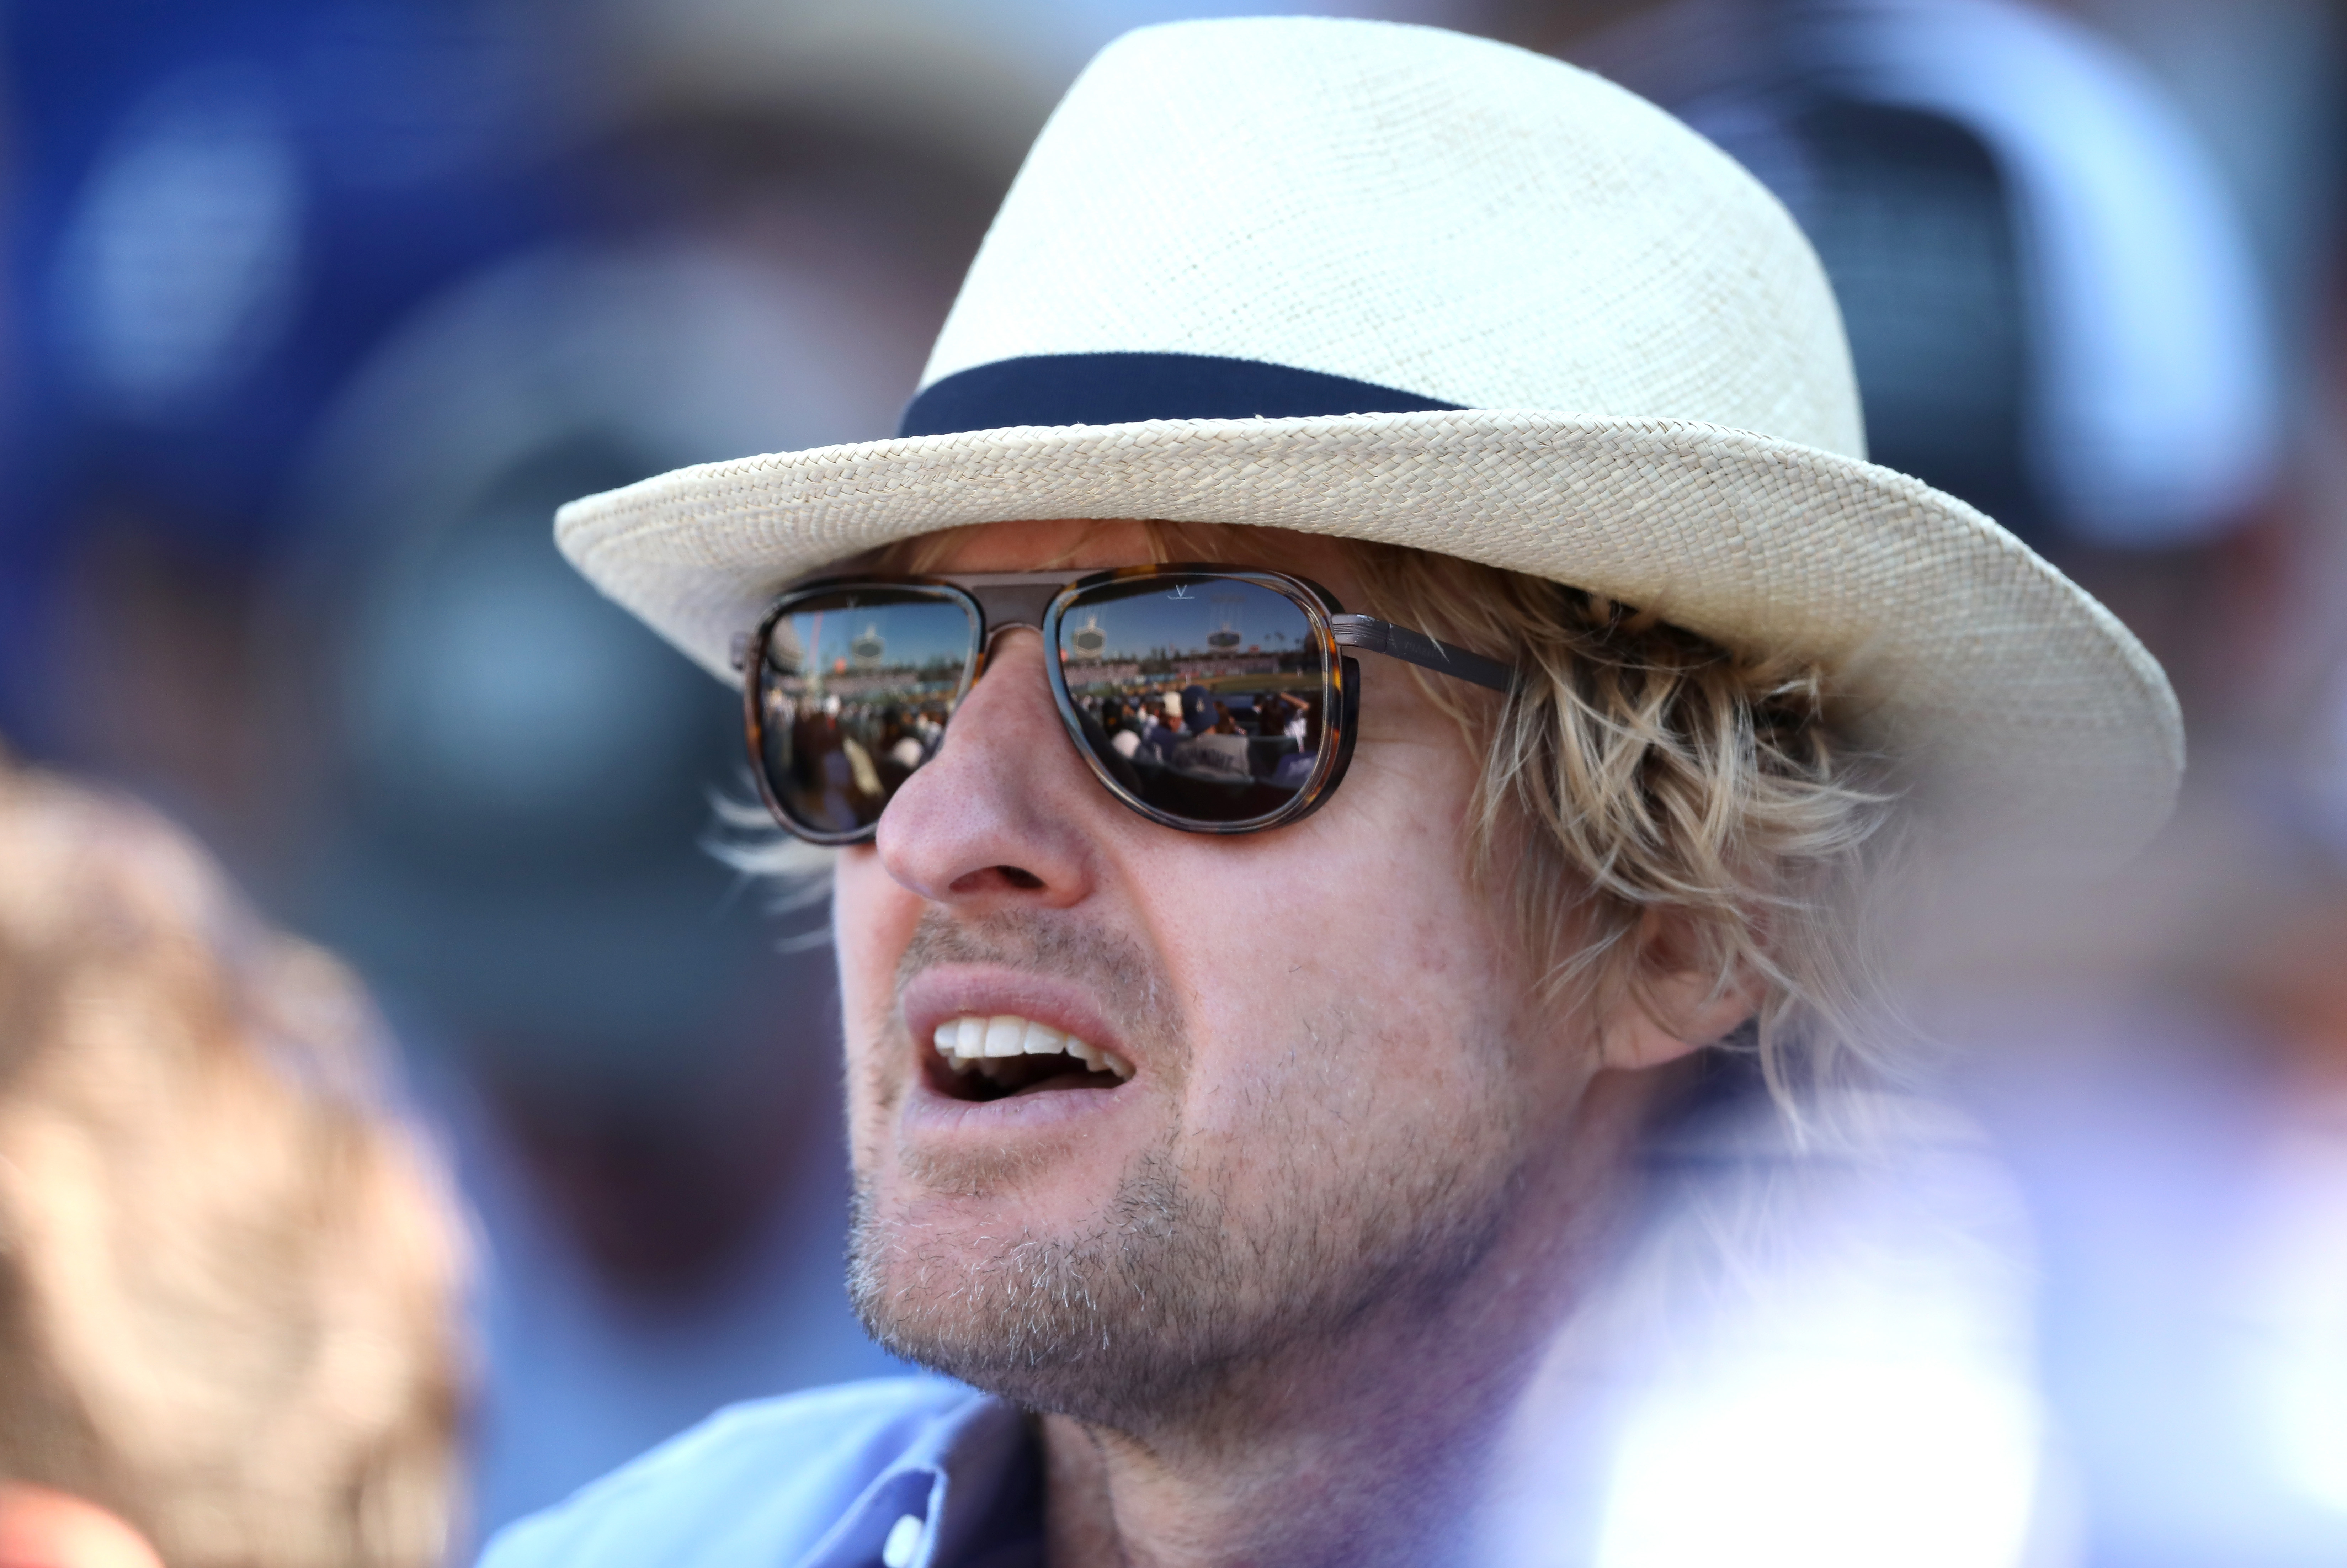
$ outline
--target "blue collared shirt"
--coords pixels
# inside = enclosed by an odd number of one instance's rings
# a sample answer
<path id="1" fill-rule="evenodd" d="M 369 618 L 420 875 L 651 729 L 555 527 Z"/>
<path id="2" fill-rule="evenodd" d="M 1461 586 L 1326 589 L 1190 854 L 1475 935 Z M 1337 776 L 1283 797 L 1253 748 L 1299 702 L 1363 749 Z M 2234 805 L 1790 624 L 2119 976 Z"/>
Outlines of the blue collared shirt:
<path id="1" fill-rule="evenodd" d="M 1043 1559 L 1040 1447 L 1025 1415 L 1001 1400 L 938 1378 L 907 1378 L 856 1383 L 732 1407 L 551 1509 L 501 1532 L 485 1551 L 479 1568 L 1039 1568 Z"/>

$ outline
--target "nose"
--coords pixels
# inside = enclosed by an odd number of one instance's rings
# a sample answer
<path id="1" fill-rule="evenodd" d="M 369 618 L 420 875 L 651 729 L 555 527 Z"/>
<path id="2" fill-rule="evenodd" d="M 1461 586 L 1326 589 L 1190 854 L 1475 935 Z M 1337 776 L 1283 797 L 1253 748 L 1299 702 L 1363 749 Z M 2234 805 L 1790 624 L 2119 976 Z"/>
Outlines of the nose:
<path id="1" fill-rule="evenodd" d="M 955 711 L 938 751 L 901 785 L 879 821 L 875 844 L 882 865 L 897 883 L 926 899 L 978 912 L 1013 907 L 1066 907 L 1081 900 L 1092 888 L 1095 868 L 1092 820 L 1102 806 L 1113 806 L 1076 755 L 1047 684 L 1040 638 L 1031 630 L 1017 630 L 996 641 L 982 675 Z"/>

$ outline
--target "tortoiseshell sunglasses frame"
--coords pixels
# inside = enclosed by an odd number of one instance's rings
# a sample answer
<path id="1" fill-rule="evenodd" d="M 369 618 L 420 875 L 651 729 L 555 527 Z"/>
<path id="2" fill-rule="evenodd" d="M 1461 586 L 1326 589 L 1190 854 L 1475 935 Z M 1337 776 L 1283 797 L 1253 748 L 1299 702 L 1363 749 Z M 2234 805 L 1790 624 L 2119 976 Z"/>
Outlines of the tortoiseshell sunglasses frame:
<path id="1" fill-rule="evenodd" d="M 1345 612 L 1333 594 L 1310 579 L 1276 571 L 1215 563 L 1184 562 L 1122 568 L 1071 577 L 1067 572 L 842 576 L 803 580 L 782 591 L 753 633 L 735 639 L 733 662 L 743 674 L 745 735 L 757 789 L 776 823 L 804 840 L 826 846 L 868 842 L 877 832 L 877 821 L 846 830 L 815 829 L 791 818 L 766 773 L 761 668 L 774 629 L 794 607 L 809 600 L 867 589 L 959 604 L 970 619 L 971 642 L 952 702 L 957 707 L 983 671 L 995 638 L 1012 629 L 1033 629 L 1042 637 L 1049 683 L 1061 722 L 1079 755 L 1114 798 L 1146 819 L 1180 831 L 1220 835 L 1259 832 L 1293 824 L 1318 809 L 1334 794 L 1351 761 L 1358 715 L 1359 668 L 1344 649 L 1375 652 L 1503 692 L 1512 690 L 1516 674 L 1503 664 L 1378 618 Z M 1321 659 L 1325 735 L 1312 773 L 1288 801 L 1263 815 L 1227 823 L 1182 816 L 1143 802 L 1113 775 L 1085 738 L 1082 715 L 1069 691 L 1060 651 L 1060 621 L 1091 589 L 1174 576 L 1241 581 L 1278 593 L 1304 612 Z"/>

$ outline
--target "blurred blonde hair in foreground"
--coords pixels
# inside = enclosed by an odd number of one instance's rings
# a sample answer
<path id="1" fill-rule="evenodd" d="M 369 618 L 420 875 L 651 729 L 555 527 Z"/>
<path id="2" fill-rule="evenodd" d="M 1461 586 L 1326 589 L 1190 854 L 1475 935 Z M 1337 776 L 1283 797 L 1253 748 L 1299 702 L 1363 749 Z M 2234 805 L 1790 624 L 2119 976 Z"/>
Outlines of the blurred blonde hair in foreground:
<path id="1" fill-rule="evenodd" d="M 384 1110 L 379 1026 L 355 980 L 327 954 L 261 927 L 201 850 L 147 808 L 9 764 L 0 753 L 0 1511 L 52 1489 L 99 1505 L 136 1528 L 173 1568 L 422 1568 L 441 1562 L 450 1543 L 464 1376 L 456 1316 L 466 1236 L 447 1183 L 429 1153 Z"/>

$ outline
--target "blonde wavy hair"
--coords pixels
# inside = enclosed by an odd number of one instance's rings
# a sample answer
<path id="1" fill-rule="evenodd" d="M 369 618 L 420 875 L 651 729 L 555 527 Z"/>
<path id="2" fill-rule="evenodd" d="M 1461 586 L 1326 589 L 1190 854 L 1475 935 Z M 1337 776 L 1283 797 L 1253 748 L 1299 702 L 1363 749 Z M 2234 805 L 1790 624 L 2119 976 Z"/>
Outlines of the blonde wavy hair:
<path id="1" fill-rule="evenodd" d="M 1677 958 L 1710 975 L 1715 997 L 1747 988 L 1758 997 L 1754 1018 L 1721 1048 L 1756 1056 L 1773 1093 L 1788 1110 L 1891 1073 L 1895 1025 L 1875 978 L 1866 904 L 1893 848 L 1894 792 L 1885 761 L 1847 740 L 1829 716 L 1830 671 L 1811 660 L 1734 651 L 1641 610 L 1553 581 L 1405 547 L 1340 540 L 1363 585 L 1358 609 L 1516 666 L 1524 678 L 1505 700 L 1413 668 L 1411 672 L 1482 762 L 1466 848 L 1477 880 L 1501 899 L 1553 1000 L 1598 1012 L 1621 997 L 1642 997 L 1649 979 L 1641 935 L 1655 919 L 1674 923 Z M 785 878 L 793 903 L 817 896 L 828 855 L 775 837 L 762 807 L 722 807 L 733 833 L 718 848 L 737 867 Z M 1253 559 L 1260 529 L 1153 520 L 1143 525 L 1155 559 Z M 938 569 L 970 527 L 904 540 L 842 569 L 916 574 Z"/>
<path id="2" fill-rule="evenodd" d="M 1847 741 L 1829 717 L 1829 672 L 1811 660 L 1733 651 L 1653 615 L 1566 585 L 1422 551 L 1365 543 L 1354 546 L 1368 611 L 1515 665 L 1521 683 L 1505 701 L 1491 701 L 1412 668 L 1428 697 L 1455 718 L 1482 764 L 1470 823 L 1475 875 L 1502 895 L 1553 996 L 1595 1008 L 1646 987 L 1640 937 L 1651 920 L 1672 920 L 1685 938 L 1673 956 L 1709 976 L 1715 997 L 1747 986 L 1758 997 L 1753 1020 L 1727 1044 L 1756 1054 L 1771 1090 L 1789 1107 L 1887 1074 L 1896 1025 L 1879 991 L 1866 905 L 1894 844 L 1889 827 L 1895 798 L 1884 760 Z"/>
<path id="3" fill-rule="evenodd" d="M 433 1155 L 384 1109 L 380 1027 L 354 978 L 323 952 L 266 929 L 244 911 L 217 868 L 185 835 L 143 807 L 0 760 L 0 1478 L 69 1492 L 119 1514 L 175 1568 L 437 1568 L 451 1545 L 466 1364 L 456 1318 L 467 1245 L 450 1186 Z"/>

